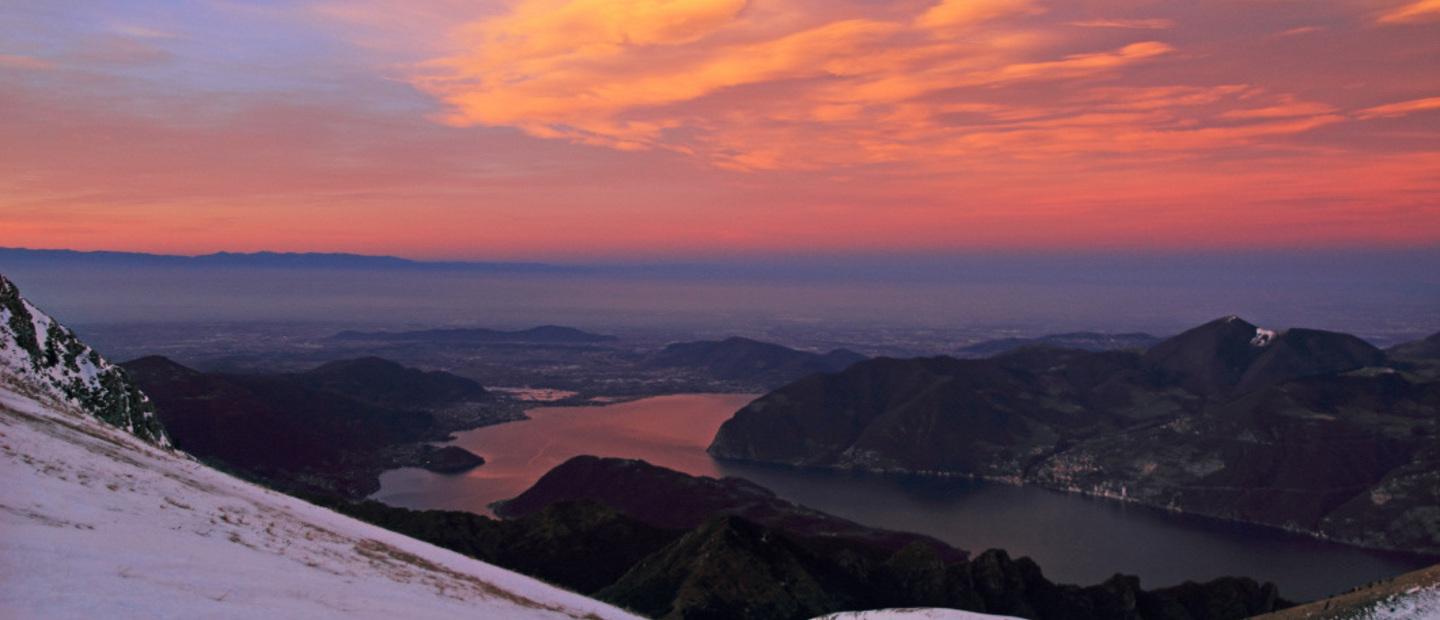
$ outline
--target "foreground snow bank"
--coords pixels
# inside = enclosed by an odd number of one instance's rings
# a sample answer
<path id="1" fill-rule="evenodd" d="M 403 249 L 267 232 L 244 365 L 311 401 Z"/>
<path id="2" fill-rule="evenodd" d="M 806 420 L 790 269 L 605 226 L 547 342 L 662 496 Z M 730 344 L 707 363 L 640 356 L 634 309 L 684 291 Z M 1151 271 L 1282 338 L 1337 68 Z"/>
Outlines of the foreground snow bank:
<path id="1" fill-rule="evenodd" d="M 1440 583 L 1425 588 L 1417 587 L 1389 597 L 1379 602 L 1372 607 L 1355 616 L 1356 620 L 1431 620 L 1440 619 Z"/>
<path id="2" fill-rule="evenodd" d="M 958 610 L 937 608 L 913 608 L 911 609 L 895 609 L 853 612 L 845 612 L 823 616 L 813 620 L 1021 620 L 1010 616 L 998 616 Z"/>
<path id="3" fill-rule="evenodd" d="M 466 557 L 353 520 L 214 471 L 185 456 L 151 446 L 71 406 L 35 397 L 33 389 L 12 375 L 0 374 L 0 618 L 377 618 L 636 619 L 613 607 Z"/>

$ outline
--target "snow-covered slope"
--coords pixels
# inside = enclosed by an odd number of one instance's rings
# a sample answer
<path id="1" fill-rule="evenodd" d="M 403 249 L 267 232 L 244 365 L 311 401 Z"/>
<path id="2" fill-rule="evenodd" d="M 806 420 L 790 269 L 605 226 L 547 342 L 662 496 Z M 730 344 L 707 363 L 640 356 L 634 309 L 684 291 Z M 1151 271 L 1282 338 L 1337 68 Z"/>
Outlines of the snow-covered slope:
<path id="1" fill-rule="evenodd" d="M 0 386 L 0 606 L 0 618 L 516 618 L 634 618 L 604 604 L 354 520 L 224 475 L 184 456 L 148 445 L 75 409 L 58 410 Z"/>
<path id="2" fill-rule="evenodd" d="M 1021 620 L 1010 616 L 998 616 L 958 610 L 937 608 L 915 608 L 913 609 L 897 609 L 855 612 L 845 612 L 823 616 L 812 620 Z"/>
<path id="3" fill-rule="evenodd" d="M 13 329 L 0 335 L 0 403 L 0 618 L 375 618 L 636 619 L 616 608 L 243 482 L 137 436 L 163 443 L 163 434 L 147 432 L 142 407 L 129 410 L 139 416 L 104 422 L 91 407 L 144 398 L 137 390 L 118 384 L 124 374 L 105 375 L 110 363 L 82 350 L 72 368 L 63 336 L 69 333 L 15 296 L 4 305 L 24 304 L 35 332 L 51 334 L 35 347 L 16 347 Z M 58 344 L 58 365 L 45 363 L 47 342 Z M 18 324 L 13 311 L 0 317 L 3 326 Z"/>
<path id="4" fill-rule="evenodd" d="M 76 406 L 145 440 L 164 446 L 169 444 L 150 401 L 128 378 L 124 372 L 78 339 L 72 331 L 50 318 L 22 297 L 14 284 L 0 274 L 0 376 L 10 388 L 50 404 Z"/>
<path id="5" fill-rule="evenodd" d="M 1440 620 L 1440 564 L 1431 567 L 1370 584 L 1339 596 L 1256 617 L 1251 620 Z"/>

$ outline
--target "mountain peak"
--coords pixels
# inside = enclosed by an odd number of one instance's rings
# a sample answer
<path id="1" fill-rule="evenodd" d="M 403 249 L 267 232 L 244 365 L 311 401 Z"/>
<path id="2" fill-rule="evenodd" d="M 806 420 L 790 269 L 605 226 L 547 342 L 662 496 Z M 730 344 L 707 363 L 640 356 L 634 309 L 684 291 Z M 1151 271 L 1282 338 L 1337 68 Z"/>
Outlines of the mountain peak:
<path id="1" fill-rule="evenodd" d="M 1193 392 L 1213 398 L 1225 398 L 1285 380 L 1311 375 L 1346 371 L 1383 363 L 1385 358 L 1382 351 L 1354 336 L 1321 330 L 1299 328 L 1271 330 L 1256 326 L 1232 314 L 1189 330 L 1153 346 L 1145 354 L 1146 361 L 1180 376 L 1182 385 Z"/>

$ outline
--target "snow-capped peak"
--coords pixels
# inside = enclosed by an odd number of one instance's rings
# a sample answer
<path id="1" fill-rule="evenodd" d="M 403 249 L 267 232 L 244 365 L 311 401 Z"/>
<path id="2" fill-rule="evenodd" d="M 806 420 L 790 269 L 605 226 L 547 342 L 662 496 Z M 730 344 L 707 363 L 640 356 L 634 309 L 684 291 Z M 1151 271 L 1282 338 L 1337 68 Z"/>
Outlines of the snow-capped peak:
<path id="1" fill-rule="evenodd" d="M 22 297 L 12 282 L 0 274 L 0 375 L 11 388 L 56 406 L 78 408 L 156 445 L 169 446 L 169 441 L 148 398 L 132 383 L 125 372 L 79 340 L 73 332 L 48 316 Z"/>

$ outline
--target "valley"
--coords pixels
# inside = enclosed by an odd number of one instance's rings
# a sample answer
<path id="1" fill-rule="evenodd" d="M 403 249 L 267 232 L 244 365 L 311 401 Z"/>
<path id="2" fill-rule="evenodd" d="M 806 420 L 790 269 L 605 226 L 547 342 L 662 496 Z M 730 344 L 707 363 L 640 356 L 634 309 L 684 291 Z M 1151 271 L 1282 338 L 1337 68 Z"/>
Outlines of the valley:
<path id="1" fill-rule="evenodd" d="M 1184 370 L 1207 361 L 1181 351 L 1174 379 L 1147 371 L 1134 355 L 1164 355 L 1173 340 L 1163 340 L 1148 349 L 1106 350 L 1148 341 L 1145 335 L 1063 334 L 1048 341 L 1009 337 L 981 342 L 931 344 L 953 354 L 998 350 L 992 357 L 967 361 L 941 357 L 871 358 L 876 342 L 802 350 L 735 336 L 682 342 L 653 333 L 646 339 L 555 327 L 504 331 L 335 330 L 314 325 L 269 326 L 232 332 L 172 329 L 156 348 L 207 370 L 152 355 L 125 363 L 144 389 L 155 393 L 160 418 L 175 429 L 171 439 L 217 466 L 365 519 L 405 529 L 438 517 L 482 532 L 494 522 L 472 513 L 493 509 L 527 537 L 539 535 L 553 545 L 549 519 L 614 524 L 609 509 L 682 534 L 655 534 L 649 556 L 595 595 L 647 614 L 679 618 L 724 609 L 733 591 L 675 589 L 680 570 L 704 570 L 689 564 L 696 553 L 721 543 L 752 579 L 796 562 L 809 568 L 793 577 L 818 590 L 797 599 L 797 592 L 766 594 L 767 617 L 794 618 L 860 606 L 942 605 L 1040 618 L 1072 617 L 1076 608 L 1141 600 L 1141 618 L 1171 618 L 1196 600 L 1224 596 L 1251 614 L 1334 593 L 1361 579 L 1379 579 L 1433 563 L 1433 558 L 1375 554 L 1269 530 L 1186 518 L 1142 508 L 1115 513 L 1113 504 L 1028 487 L 993 487 L 932 475 L 950 470 L 886 468 L 896 475 L 844 474 L 749 465 L 715 446 L 738 446 L 726 430 L 747 412 L 816 380 L 835 381 L 877 365 L 950 364 L 969 370 L 970 395 L 1028 399 L 1024 382 L 1005 387 L 1003 376 L 1016 369 L 1037 375 L 1050 395 L 1043 405 L 1082 421 L 1087 416 L 1055 399 L 1069 386 L 1102 386 L 1117 371 L 1148 390 L 1176 380 L 1185 393 L 1146 401 L 1133 386 L 1123 399 L 1102 392 L 1085 403 L 1140 402 L 1136 420 L 1204 412 L 1209 398 L 1223 403 L 1234 386 L 1289 384 L 1308 376 L 1388 363 L 1380 351 L 1355 339 L 1338 358 L 1320 358 L 1308 332 L 1280 332 L 1275 350 L 1301 350 L 1301 366 L 1261 356 L 1217 375 Z M 1015 532 L 1055 529 L 1056 515 L 1070 512 L 1061 526 L 1095 540 L 1091 550 L 1045 548 L 989 536 L 1004 520 Z M 1095 534 L 1108 528 L 1195 562 L 1156 562 L 1134 571 L 1131 559 L 1092 550 L 1125 545 Z M 613 456 L 654 460 L 680 471 L 660 469 L 632 481 L 634 467 L 580 474 L 592 490 L 574 494 L 572 463 Z M 1306 569 L 1290 573 L 1225 549 L 1227 545 L 1299 560 Z M 464 513 L 414 512 L 356 500 L 378 489 L 377 498 L 416 509 L 447 501 Z M 257 434 L 248 450 L 239 435 L 205 446 L 205 434 L 250 424 Z M 476 557 L 519 568 L 523 557 L 482 545 Z M 604 553 L 590 560 L 601 573 L 614 575 L 629 562 Z M 682 612 L 652 599 L 656 596 L 712 601 Z M 687 478 L 691 474 L 736 476 L 690 500 L 680 489 L 707 489 L 714 478 Z M 427 524 L 414 535 L 474 545 Z M 509 480 L 479 493 L 463 490 L 468 481 Z M 1090 518 L 1077 518 L 1069 501 L 1099 506 Z M 829 594 L 857 588 L 879 598 L 828 598 Z M 1090 433 L 1105 427 L 1104 414 L 1076 426 Z M 1023 585 L 997 588 L 976 570 Z M 918 506 L 949 503 L 963 509 L 938 513 Z M 1298 595 L 1248 578 L 1288 582 Z M 648 500 L 624 499 L 641 487 L 658 494 Z M 569 432 L 545 426 L 565 420 L 582 423 Z M 1431 372 L 1422 364 L 1401 370 L 1422 379 Z M 684 521 L 667 521 L 686 505 L 696 512 Z M 1422 391 L 1406 397 L 1423 408 L 1432 399 Z M 600 501 L 603 507 L 562 507 L 576 501 Z M 628 421 L 606 410 L 645 412 Z M 325 482 L 326 471 L 359 478 Z M 781 534 L 789 550 L 763 544 Z M 1091 573 L 1068 574 L 1066 566 L 1087 566 Z M 775 447 L 785 433 L 762 432 Z M 502 380 L 477 379 L 488 367 Z M 279 436 L 311 446 L 275 444 Z M 1180 565 L 1180 572 L 1155 570 L 1163 564 Z M 1051 582 L 1104 583 L 1086 588 Z M 511 438 L 480 442 L 489 432 Z M 292 423 L 318 431 L 284 431 Z M 523 569 L 546 575 L 549 564 Z M 1199 536 L 1191 552 L 1181 539 Z M 1060 367 L 1062 380 L 1042 378 Z M 983 424 L 973 428 L 993 444 Z M 1056 340 L 1082 349 L 1055 348 Z M 1425 352 L 1419 341 L 1405 350 Z M 1003 467 L 1006 459 L 981 458 Z"/>

